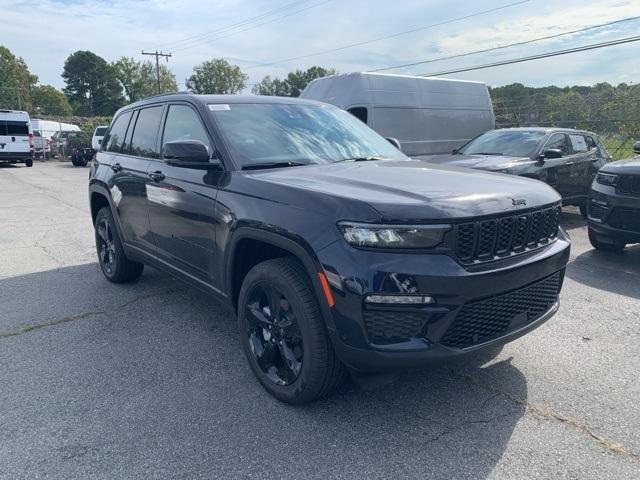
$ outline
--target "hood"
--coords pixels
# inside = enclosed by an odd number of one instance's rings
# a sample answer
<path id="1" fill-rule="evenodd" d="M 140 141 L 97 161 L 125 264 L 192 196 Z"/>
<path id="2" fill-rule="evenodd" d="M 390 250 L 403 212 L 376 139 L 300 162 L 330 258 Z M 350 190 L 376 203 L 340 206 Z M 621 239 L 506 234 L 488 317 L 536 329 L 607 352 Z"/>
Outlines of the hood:
<path id="1" fill-rule="evenodd" d="M 599 170 L 607 173 L 626 174 L 640 174 L 640 156 L 638 156 L 633 158 L 622 160 L 617 161 L 606 164 Z"/>
<path id="2" fill-rule="evenodd" d="M 472 155 L 450 154 L 438 155 L 421 157 L 420 160 L 440 165 L 443 164 L 460 167 L 477 169 L 491 171 L 505 171 L 515 167 L 522 167 L 522 166 L 537 163 L 528 157 L 518 157 L 495 155 Z"/>
<path id="3" fill-rule="evenodd" d="M 529 209 L 558 202 L 561 198 L 552 188 L 541 182 L 514 176 L 482 172 L 445 165 L 433 165 L 418 161 L 390 161 L 351 162 L 276 169 L 251 173 L 254 178 L 291 187 L 319 192 L 332 196 L 364 202 L 379 212 L 383 221 L 399 222 L 404 221 L 426 221 L 448 219 L 460 219 Z"/>

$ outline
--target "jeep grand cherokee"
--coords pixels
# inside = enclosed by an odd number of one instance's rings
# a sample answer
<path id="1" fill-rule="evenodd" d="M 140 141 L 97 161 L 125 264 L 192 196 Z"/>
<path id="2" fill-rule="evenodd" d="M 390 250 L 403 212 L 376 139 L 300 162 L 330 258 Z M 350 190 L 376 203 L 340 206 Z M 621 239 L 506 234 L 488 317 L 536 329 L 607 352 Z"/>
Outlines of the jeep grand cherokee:
<path id="1" fill-rule="evenodd" d="M 560 197 L 553 189 L 539 181 L 413 161 L 357 119 L 333 106 L 287 98 L 170 94 L 144 100 L 118 110 L 91 168 L 89 190 L 99 265 L 107 279 L 115 283 L 137 280 L 146 264 L 162 269 L 223 301 L 237 312 L 241 343 L 253 372 L 269 392 L 284 402 L 305 403 L 328 393 L 343 379 L 348 368 L 363 372 L 417 366 L 464 357 L 512 340 L 539 326 L 555 313 L 571 243 L 559 224 Z"/>

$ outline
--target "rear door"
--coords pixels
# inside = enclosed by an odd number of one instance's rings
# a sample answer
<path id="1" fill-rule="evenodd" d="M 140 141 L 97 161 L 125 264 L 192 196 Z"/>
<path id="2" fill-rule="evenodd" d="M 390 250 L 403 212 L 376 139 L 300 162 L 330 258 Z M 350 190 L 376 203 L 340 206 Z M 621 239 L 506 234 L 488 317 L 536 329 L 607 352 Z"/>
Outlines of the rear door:
<path id="1" fill-rule="evenodd" d="M 152 155 L 157 154 L 157 134 L 162 113 L 162 106 L 155 106 L 124 114 L 115 121 L 107 139 L 105 151 L 100 152 L 100 159 L 105 158 L 113 172 L 109 185 L 121 228 L 123 239 L 127 245 L 149 252 L 155 253 L 155 246 L 149 230 L 146 187 L 147 179 L 147 166 Z"/>
<path id="2" fill-rule="evenodd" d="M 24 120 L 16 118 L 14 119 L 6 119 L 5 122 L 6 133 L 0 142 L 5 144 L 3 151 L 7 152 L 9 157 L 24 159 L 30 155 L 31 149 L 29 122 L 25 119 Z"/>
<path id="3" fill-rule="evenodd" d="M 572 171 L 574 183 L 574 196 L 587 198 L 594 177 L 597 171 L 597 167 L 599 159 L 599 153 L 594 141 L 583 134 L 577 133 L 569 133 L 568 135 L 572 152 Z"/>
<path id="4" fill-rule="evenodd" d="M 175 266 L 193 278 L 212 286 L 218 285 L 214 228 L 216 223 L 214 217 L 220 171 L 183 168 L 169 165 L 162 159 L 154 158 L 148 165 L 149 174 L 154 180 L 147 185 L 150 223 L 160 258 Z M 179 140 L 199 140 L 207 146 L 210 153 L 214 152 L 214 145 L 197 110 L 187 103 L 172 103 L 168 108 L 162 134 L 162 145 L 168 142 Z"/>

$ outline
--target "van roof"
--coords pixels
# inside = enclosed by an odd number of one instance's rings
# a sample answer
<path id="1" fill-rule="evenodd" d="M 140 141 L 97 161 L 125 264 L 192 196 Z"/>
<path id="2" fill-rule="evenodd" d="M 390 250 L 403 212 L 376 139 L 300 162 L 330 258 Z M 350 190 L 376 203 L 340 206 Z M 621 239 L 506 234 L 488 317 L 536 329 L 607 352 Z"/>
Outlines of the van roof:
<path id="1" fill-rule="evenodd" d="M 486 84 L 482 82 L 417 76 L 362 72 L 326 76 L 312 81 L 302 92 L 301 97 L 331 103 L 343 108 L 359 105 L 370 105 L 392 107 L 433 108 L 469 108 L 490 110 L 492 108 Z"/>

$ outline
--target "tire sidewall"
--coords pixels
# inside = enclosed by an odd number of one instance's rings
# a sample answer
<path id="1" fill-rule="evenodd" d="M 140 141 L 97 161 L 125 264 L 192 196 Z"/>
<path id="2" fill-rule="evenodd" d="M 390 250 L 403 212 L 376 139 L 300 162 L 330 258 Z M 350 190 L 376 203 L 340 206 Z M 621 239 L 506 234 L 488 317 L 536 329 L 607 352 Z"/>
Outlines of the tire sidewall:
<path id="1" fill-rule="evenodd" d="M 95 233 L 96 249 L 101 270 L 106 277 L 111 280 L 117 277 L 119 270 L 121 267 L 121 255 L 123 255 L 123 251 L 113 217 L 108 207 L 103 207 L 98 213 L 96 217 L 95 228 L 94 227 Z M 111 275 L 106 271 L 101 260 L 100 245 L 101 238 L 100 240 L 98 233 L 98 226 L 105 217 L 113 234 L 116 258 Z"/>
<path id="2" fill-rule="evenodd" d="M 322 321 L 317 307 L 310 309 L 303 302 L 296 288 L 288 283 L 274 271 L 267 269 L 265 264 L 260 264 L 252 269 L 247 275 L 241 289 L 238 304 L 238 319 L 240 339 L 249 364 L 258 379 L 268 391 L 281 400 L 296 403 L 303 401 L 310 394 L 306 390 L 315 374 L 314 358 L 319 354 L 315 350 L 311 321 Z M 248 323 L 245 313 L 249 294 L 257 286 L 266 283 L 272 285 L 284 295 L 290 303 L 296 317 L 299 329 L 302 335 L 303 351 L 303 360 L 301 370 L 297 378 L 292 384 L 285 386 L 277 385 L 268 379 L 259 366 L 250 346 L 247 333 L 248 329 Z M 311 288 L 306 279 L 302 278 L 300 288 L 308 288 L 312 292 Z M 317 318 L 309 318 L 313 315 Z"/>

